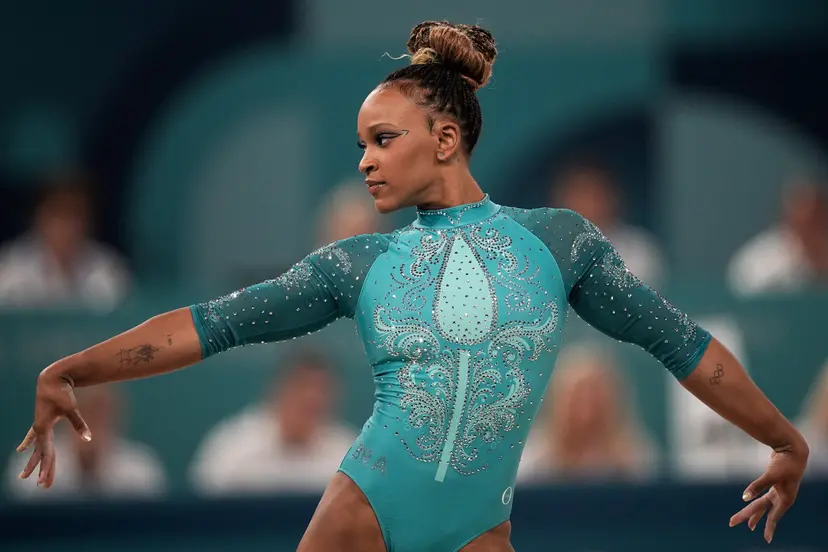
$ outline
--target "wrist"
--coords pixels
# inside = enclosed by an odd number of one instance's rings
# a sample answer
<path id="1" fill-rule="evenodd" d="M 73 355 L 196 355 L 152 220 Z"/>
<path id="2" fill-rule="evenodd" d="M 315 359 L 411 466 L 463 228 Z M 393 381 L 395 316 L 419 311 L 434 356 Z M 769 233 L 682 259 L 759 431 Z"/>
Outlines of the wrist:
<path id="1" fill-rule="evenodd" d="M 73 388 L 76 385 L 74 372 L 77 365 L 76 355 L 72 355 L 55 362 L 40 372 L 39 379 L 48 380 L 60 380 L 68 382 Z"/>
<path id="2" fill-rule="evenodd" d="M 784 444 L 772 448 L 776 452 L 788 454 L 800 458 L 807 459 L 809 452 L 809 448 L 807 443 L 803 436 L 799 432 L 794 429 L 785 439 Z"/>

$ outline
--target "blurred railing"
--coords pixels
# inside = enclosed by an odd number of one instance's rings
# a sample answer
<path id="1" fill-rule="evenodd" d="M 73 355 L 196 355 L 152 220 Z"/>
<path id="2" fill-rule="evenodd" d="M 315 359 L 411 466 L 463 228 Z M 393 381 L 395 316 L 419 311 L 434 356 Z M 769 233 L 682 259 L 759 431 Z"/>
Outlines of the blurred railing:
<path id="1" fill-rule="evenodd" d="M 729 529 L 728 520 L 741 506 L 742 485 L 700 486 L 661 485 L 638 487 L 597 486 L 518 490 L 513 511 L 513 545 L 518 552 L 664 552 L 671 549 L 677 552 L 740 552 L 766 550 L 806 552 L 828 550 L 824 524 L 828 517 L 828 483 L 804 484 L 797 502 L 782 520 L 771 547 L 762 541 L 762 524 L 753 534 L 744 526 Z M 4 552 L 81 550 L 85 552 L 117 551 L 192 552 L 256 551 L 279 552 L 294 551 L 318 500 L 317 496 L 205 502 L 179 501 L 159 503 L 126 503 L 89 505 L 9 506 L 0 510 L 0 522 L 3 528 L 0 545 Z"/>

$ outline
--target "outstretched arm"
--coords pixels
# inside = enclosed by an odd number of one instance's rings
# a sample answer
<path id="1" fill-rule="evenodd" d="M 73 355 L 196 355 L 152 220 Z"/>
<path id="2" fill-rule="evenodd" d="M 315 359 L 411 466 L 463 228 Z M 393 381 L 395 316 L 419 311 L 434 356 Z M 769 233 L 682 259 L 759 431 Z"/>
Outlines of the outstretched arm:
<path id="1" fill-rule="evenodd" d="M 26 478 L 40 465 L 38 484 L 50 486 L 54 478 L 53 426 L 62 417 L 66 417 L 85 440 L 90 440 L 92 436 L 76 405 L 72 388 L 148 377 L 170 372 L 193 364 L 208 356 L 245 344 L 277 341 L 306 334 L 322 328 L 342 316 L 350 316 L 369 262 L 365 261 L 355 267 L 351 256 L 337 243 L 312 253 L 278 278 L 240 290 L 215 300 L 159 315 L 130 330 L 81 352 L 58 361 L 41 372 L 37 382 L 34 424 L 17 450 L 22 451 L 34 443 L 35 449 L 21 477 Z M 364 244 L 348 242 L 350 248 L 372 252 Z"/>
<path id="2" fill-rule="evenodd" d="M 667 367 L 685 388 L 718 414 L 773 450 L 768 470 L 745 490 L 744 500 L 750 501 L 762 496 L 731 518 L 731 526 L 748 520 L 752 530 L 769 509 L 764 538 L 770 542 L 777 522 L 795 499 L 808 457 L 808 448 L 803 438 L 793 426 L 773 405 L 749 377 L 741 365 L 725 347 L 666 300 L 631 274 L 612 245 L 591 223 L 573 213 L 568 218 L 576 220 L 569 254 L 571 263 L 570 280 L 570 303 L 581 318 L 602 332 L 621 341 L 637 344 L 649 352 Z"/>

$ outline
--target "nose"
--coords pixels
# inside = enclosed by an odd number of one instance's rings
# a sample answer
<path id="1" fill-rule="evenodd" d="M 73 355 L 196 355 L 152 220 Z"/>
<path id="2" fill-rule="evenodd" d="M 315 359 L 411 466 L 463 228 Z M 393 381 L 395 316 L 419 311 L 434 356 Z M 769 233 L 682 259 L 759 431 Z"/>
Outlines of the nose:
<path id="1" fill-rule="evenodd" d="M 372 172 L 377 169 L 377 164 L 375 160 L 369 158 L 367 152 L 363 156 L 358 165 L 359 171 L 367 176 Z"/>

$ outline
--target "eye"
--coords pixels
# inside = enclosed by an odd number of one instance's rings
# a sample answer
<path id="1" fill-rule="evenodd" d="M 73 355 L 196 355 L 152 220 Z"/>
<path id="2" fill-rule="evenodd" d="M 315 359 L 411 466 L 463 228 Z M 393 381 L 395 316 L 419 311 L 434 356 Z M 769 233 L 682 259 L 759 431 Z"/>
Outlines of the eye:
<path id="1" fill-rule="evenodd" d="M 399 136 L 399 134 L 389 133 L 380 133 L 376 135 L 375 140 L 376 144 L 380 147 L 384 147 L 393 139 Z"/>

